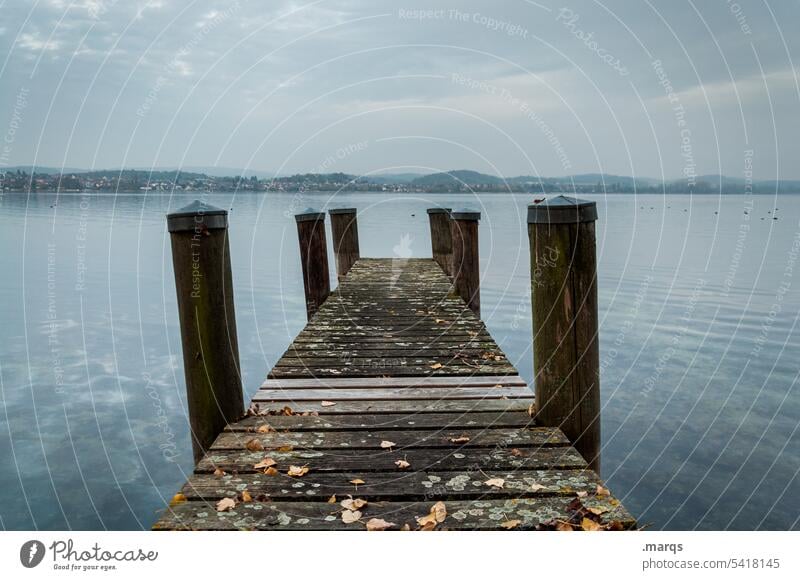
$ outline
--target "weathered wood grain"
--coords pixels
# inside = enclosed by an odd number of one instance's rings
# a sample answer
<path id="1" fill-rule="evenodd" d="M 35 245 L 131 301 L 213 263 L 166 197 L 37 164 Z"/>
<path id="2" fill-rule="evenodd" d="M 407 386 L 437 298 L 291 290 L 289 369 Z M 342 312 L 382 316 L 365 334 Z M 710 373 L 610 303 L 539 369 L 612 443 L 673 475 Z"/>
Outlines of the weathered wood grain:
<path id="1" fill-rule="evenodd" d="M 398 529 L 407 524 L 411 530 L 418 528 L 416 517 L 427 515 L 434 502 L 378 502 L 370 504 L 363 510 L 362 522 L 346 524 L 342 521 L 340 506 L 323 502 L 259 502 L 239 503 L 232 511 L 216 512 L 213 503 L 192 500 L 168 509 L 154 529 L 219 530 L 324 530 L 363 531 L 369 518 L 381 518 L 396 524 L 393 529 Z M 535 530 L 539 526 L 567 517 L 572 499 L 568 497 L 547 497 L 532 499 L 509 499 L 503 500 L 485 499 L 470 501 L 452 501 L 447 503 L 447 518 L 436 528 L 442 530 L 503 530 L 502 523 L 511 520 L 520 520 L 515 530 Z M 600 516 L 603 523 L 618 522 L 625 530 L 635 526 L 635 521 L 621 505 L 614 505 L 609 502 L 593 500 L 590 505 L 604 505 L 609 511 Z"/>

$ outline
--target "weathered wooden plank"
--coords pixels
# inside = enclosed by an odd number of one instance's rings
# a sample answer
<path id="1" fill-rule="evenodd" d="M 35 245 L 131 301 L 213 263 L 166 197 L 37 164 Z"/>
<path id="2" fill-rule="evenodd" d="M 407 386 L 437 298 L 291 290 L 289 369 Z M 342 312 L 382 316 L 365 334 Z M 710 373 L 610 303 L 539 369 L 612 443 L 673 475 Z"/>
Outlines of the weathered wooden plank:
<path id="1" fill-rule="evenodd" d="M 369 504 L 362 510 L 362 521 L 349 524 L 342 522 L 340 505 L 321 502 L 260 502 L 238 503 L 231 511 L 217 512 L 213 503 L 199 501 L 183 502 L 169 509 L 153 529 L 221 530 L 225 529 L 252 530 L 322 530 L 364 531 L 368 519 L 381 518 L 396 524 L 393 529 L 399 529 L 406 524 L 412 529 L 418 528 L 416 518 L 429 514 L 433 502 L 377 502 Z M 502 530 L 504 521 L 519 520 L 516 530 L 534 530 L 555 520 L 569 516 L 571 497 L 547 497 L 532 499 L 511 499 L 499 500 L 487 499 L 446 502 L 447 518 L 436 528 L 443 530 Z M 626 529 L 635 527 L 635 521 L 623 507 L 606 498 L 602 500 L 594 499 L 583 502 L 593 508 L 601 505 L 608 511 L 599 516 L 602 523 L 617 523 Z"/>
<path id="2" fill-rule="evenodd" d="M 526 411 L 499 412 L 495 411 L 488 412 L 433 413 L 351 414 L 341 414 L 334 416 L 327 414 L 312 416 L 295 415 L 251 416 L 230 425 L 225 430 L 232 432 L 254 432 L 260 427 L 266 426 L 279 431 L 290 430 L 297 432 L 308 431 L 332 431 L 387 430 L 407 430 L 411 431 L 447 427 L 452 429 L 468 427 L 490 429 L 497 428 L 530 427 L 534 426 L 533 420 Z M 319 405 L 320 410 L 326 411 L 331 407 L 323 407 Z M 333 406 L 338 407 L 342 402 Z"/>
<path id="3" fill-rule="evenodd" d="M 418 470 L 458 471 L 480 469 L 484 470 L 527 469 L 584 469 L 587 463 L 572 447 L 508 448 L 499 446 L 491 449 L 480 448 L 464 449 L 407 449 L 364 451 L 342 449 L 335 452 L 315 450 L 304 450 L 257 452 L 237 450 L 212 450 L 197 464 L 196 473 L 213 472 L 218 468 L 229 472 L 254 473 L 253 467 L 267 455 L 276 461 L 278 470 L 285 472 L 290 465 L 307 465 L 312 472 L 357 472 L 364 475 L 362 479 L 367 480 L 366 473 L 385 471 L 397 472 L 396 460 L 404 459 Z"/>
<path id="4" fill-rule="evenodd" d="M 381 442 L 390 441 L 399 449 L 412 449 L 440 448 L 455 450 L 461 448 L 506 446 L 513 447 L 539 447 L 568 445 L 568 441 L 558 429 L 537 427 L 529 428 L 500 429 L 464 428 L 452 429 L 443 427 L 442 429 L 413 431 L 403 430 L 348 431 L 318 431 L 251 433 L 224 432 L 214 441 L 211 450 L 243 450 L 254 441 L 258 442 L 266 449 L 274 449 L 289 446 L 299 449 L 354 449 L 381 450 Z"/>
<path id="5" fill-rule="evenodd" d="M 225 497 L 241 498 L 241 492 L 246 489 L 253 498 L 264 496 L 280 501 L 326 499 L 333 495 L 344 500 L 350 494 L 369 501 L 398 500 L 430 501 L 440 500 L 539 497 L 559 495 L 575 497 L 579 492 L 594 494 L 601 481 L 594 472 L 586 470 L 521 470 L 512 472 L 498 471 L 458 471 L 454 472 L 434 471 L 412 471 L 399 469 L 395 472 L 370 474 L 368 481 L 356 487 L 349 481 L 358 477 L 357 473 L 310 473 L 299 479 L 281 473 L 271 476 L 260 473 L 255 474 L 193 475 L 180 491 L 189 500 L 217 501 Z M 504 479 L 503 487 L 489 486 L 484 482 L 494 478 Z"/>
<path id="6" fill-rule="evenodd" d="M 371 377 L 388 375 L 403 376 L 419 376 L 423 375 L 436 376 L 458 376 L 481 375 L 492 375 L 497 373 L 498 367 L 447 366 L 436 370 L 416 366 L 412 367 L 394 366 L 390 364 L 377 364 L 367 367 L 340 368 L 330 367 L 311 368 L 303 367 L 284 367 L 276 368 L 269 374 L 270 378 L 331 377 Z"/>
<path id="7" fill-rule="evenodd" d="M 470 377 L 383 377 L 341 379 L 337 378 L 319 379 L 267 379 L 262 383 L 261 388 L 266 389 L 304 389 L 309 388 L 316 389 L 323 388 L 340 389 L 395 387 L 493 387 L 498 384 L 507 387 L 527 387 L 526 383 L 518 374 L 510 375 Z"/>
<path id="8" fill-rule="evenodd" d="M 267 402 L 257 402 L 260 411 L 266 415 L 282 413 L 287 406 L 294 414 L 307 413 L 316 413 L 322 416 L 356 415 L 373 414 L 378 415 L 404 413 L 402 414 L 450 413 L 470 413 L 480 411 L 508 411 L 527 412 L 534 398 L 528 399 L 493 399 L 429 400 L 393 401 L 389 400 L 375 401 L 338 401 L 335 406 L 323 407 L 320 401 L 294 401 L 290 403 L 282 402 L 271 403 Z"/>
<path id="9" fill-rule="evenodd" d="M 371 389 L 367 388 L 353 389 L 259 389 L 252 401 L 287 401 L 328 400 L 332 401 L 345 400 L 421 400 L 462 399 L 509 398 L 532 398 L 533 394 L 530 390 L 514 387 L 471 388 L 451 387 L 444 388 L 430 387 L 420 388 L 410 387 L 386 388 Z"/>

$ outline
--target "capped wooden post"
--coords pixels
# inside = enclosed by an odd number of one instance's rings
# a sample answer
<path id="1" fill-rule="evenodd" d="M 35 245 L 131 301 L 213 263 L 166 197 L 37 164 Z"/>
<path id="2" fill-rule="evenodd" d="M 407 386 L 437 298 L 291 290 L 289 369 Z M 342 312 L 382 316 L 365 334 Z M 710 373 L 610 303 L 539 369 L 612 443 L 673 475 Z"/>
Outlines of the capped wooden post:
<path id="1" fill-rule="evenodd" d="M 480 212 L 467 209 L 450 211 L 452 244 L 453 251 L 452 258 L 452 274 L 454 289 L 476 315 L 480 317 L 480 276 L 478 234 L 478 223 L 480 219 Z"/>
<path id="2" fill-rule="evenodd" d="M 307 315 L 309 321 L 330 294 L 330 285 L 325 224 L 325 213 L 309 208 L 304 211 L 295 215 L 297 226 L 304 285 Z"/>
<path id="3" fill-rule="evenodd" d="M 597 282 L 595 224 L 597 213 L 596 202 L 558 196 L 528 207 L 528 230 L 530 247 L 534 369 L 537 406 L 537 422 L 542 426 L 559 427 L 596 472 L 600 469 L 600 404 Z"/>
<path id="4" fill-rule="evenodd" d="M 240 418 L 244 411 L 235 316 L 228 233 L 227 211 L 196 201 L 166 217 L 170 234 L 180 323 L 189 419 L 191 428 L 194 460 L 198 462 L 227 424 Z"/>
<path id="5" fill-rule="evenodd" d="M 353 265 L 360 257 L 357 223 L 357 210 L 353 208 L 329 209 L 336 264 L 338 279 L 343 279 Z"/>
<path id="6" fill-rule="evenodd" d="M 434 208 L 429 208 L 427 211 L 429 217 L 433 258 L 448 276 L 452 276 L 453 249 L 450 216 L 451 209 L 438 207 Z"/>

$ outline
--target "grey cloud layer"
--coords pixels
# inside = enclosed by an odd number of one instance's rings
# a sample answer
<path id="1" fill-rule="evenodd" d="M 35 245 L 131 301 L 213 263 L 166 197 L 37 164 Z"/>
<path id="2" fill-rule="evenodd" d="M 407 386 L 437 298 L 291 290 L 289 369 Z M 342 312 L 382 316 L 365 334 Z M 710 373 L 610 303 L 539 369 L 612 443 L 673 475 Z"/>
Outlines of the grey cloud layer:
<path id="1" fill-rule="evenodd" d="M 6 144 L 8 163 L 94 167 L 200 165 L 214 164 L 291 172 L 313 170 L 346 144 L 367 143 L 330 169 L 364 173 L 390 168 L 438 170 L 464 167 L 506 174 L 560 175 L 569 172 L 603 172 L 673 178 L 690 172 L 741 175 L 746 151 L 752 150 L 756 178 L 797 178 L 800 89 L 793 65 L 799 45 L 790 28 L 800 14 L 798 2 L 731 1 L 568 2 L 511 0 L 503 2 L 397 2 L 379 1 L 259 2 L 45 0 L 4 3 L 0 24 L 0 123 L 8 124 L 21 89 L 29 91 L 13 144 Z"/>

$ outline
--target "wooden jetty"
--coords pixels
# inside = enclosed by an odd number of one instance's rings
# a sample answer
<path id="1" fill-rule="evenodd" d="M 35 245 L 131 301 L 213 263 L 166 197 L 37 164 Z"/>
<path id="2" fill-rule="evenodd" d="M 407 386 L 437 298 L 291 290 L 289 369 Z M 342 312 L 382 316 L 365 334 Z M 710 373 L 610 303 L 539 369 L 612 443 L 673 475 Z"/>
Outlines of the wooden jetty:
<path id="1" fill-rule="evenodd" d="M 155 524 L 157 530 L 531 530 L 632 529 L 637 523 L 590 468 L 600 448 L 583 457 L 558 425 L 541 423 L 532 392 L 479 319 L 477 212 L 448 212 L 443 226 L 441 211 L 430 211 L 434 259 L 377 259 L 360 257 L 353 210 L 335 210 L 334 243 L 340 271 L 338 288 L 328 293 L 325 215 L 311 210 L 297 216 L 309 321 L 277 362 L 245 412 L 232 416 L 224 405 L 207 403 L 209 397 L 193 397 L 204 402 L 190 407 L 191 424 L 225 422 L 214 437 L 195 438 L 196 470 Z M 190 369 L 204 364 L 205 353 L 184 350 L 188 389 L 226 397 L 231 382 L 219 388 Z M 220 267 L 219 256 L 226 256 L 227 238 L 222 235 L 213 261 L 201 262 L 201 279 L 212 288 L 214 275 L 225 278 L 229 265 Z M 182 327 L 187 333 L 229 336 L 233 315 L 230 295 L 229 312 L 203 327 Z M 189 310 L 189 302 L 176 265 L 180 313 Z M 450 224 L 459 231 L 448 239 L 440 230 Z M 597 418 L 593 414 L 583 429 L 591 431 Z M 213 237 L 214 231 L 200 235 L 203 244 Z M 212 368 L 206 375 L 221 380 Z M 205 216 L 217 210 L 204 207 Z"/>

